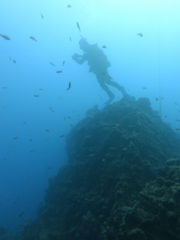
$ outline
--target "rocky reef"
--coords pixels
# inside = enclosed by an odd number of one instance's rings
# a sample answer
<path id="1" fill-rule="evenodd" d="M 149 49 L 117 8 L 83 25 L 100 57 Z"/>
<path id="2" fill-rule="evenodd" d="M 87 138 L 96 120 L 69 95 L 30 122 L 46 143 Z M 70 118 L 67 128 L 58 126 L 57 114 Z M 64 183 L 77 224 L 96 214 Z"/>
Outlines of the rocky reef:
<path id="1" fill-rule="evenodd" d="M 0 227 L 0 240 L 14 240 L 14 237 L 11 233 L 7 232 L 9 231 L 7 230 L 2 227 Z"/>
<path id="2" fill-rule="evenodd" d="M 66 165 L 61 168 L 56 176 L 49 181 L 49 186 L 46 193 L 44 206 L 40 209 L 36 220 L 25 228 L 18 238 L 20 240 L 137 240 L 180 240 L 180 142 L 178 137 L 168 125 L 163 122 L 157 112 L 151 109 L 149 99 L 142 98 L 137 100 L 133 98 L 128 98 L 112 104 L 100 111 L 95 107 L 86 113 L 86 117 L 77 124 L 72 130 L 67 138 L 67 150 L 69 161 Z"/>

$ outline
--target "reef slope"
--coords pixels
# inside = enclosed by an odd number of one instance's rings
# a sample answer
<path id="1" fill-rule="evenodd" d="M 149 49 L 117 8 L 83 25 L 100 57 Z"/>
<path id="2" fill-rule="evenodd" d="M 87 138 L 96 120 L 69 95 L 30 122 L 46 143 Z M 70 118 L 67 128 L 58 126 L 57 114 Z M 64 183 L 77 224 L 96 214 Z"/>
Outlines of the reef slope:
<path id="1" fill-rule="evenodd" d="M 96 107 L 88 111 L 86 117 L 75 126 L 67 138 L 67 149 L 69 161 L 65 166 L 60 169 L 57 175 L 49 181 L 49 186 L 46 193 L 45 203 L 39 212 L 36 220 L 25 228 L 21 235 L 17 239 L 28 240 L 146 240 L 178 240 L 180 235 L 180 174 L 179 141 L 175 133 L 164 123 L 156 112 L 152 109 L 148 100 L 144 99 L 135 100 L 134 98 L 128 98 L 112 104 L 100 112 Z"/>

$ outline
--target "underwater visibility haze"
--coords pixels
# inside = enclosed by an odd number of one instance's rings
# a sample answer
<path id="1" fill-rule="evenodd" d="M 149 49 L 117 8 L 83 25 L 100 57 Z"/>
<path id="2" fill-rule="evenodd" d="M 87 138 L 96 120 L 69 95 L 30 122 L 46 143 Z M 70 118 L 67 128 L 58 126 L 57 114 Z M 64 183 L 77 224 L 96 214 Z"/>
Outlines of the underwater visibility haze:
<path id="1" fill-rule="evenodd" d="M 145 1 L 141 0 L 54 0 L 50 1 L 46 0 L 0 0 L 0 69 L 1 73 L 0 86 L 0 227 L 14 233 L 23 231 L 25 226 L 35 220 L 44 207 L 44 201 L 51 201 L 50 193 L 55 194 L 52 190 L 46 190 L 51 186 L 53 177 L 60 173 L 60 169 L 71 159 L 78 156 L 83 159 L 85 155 L 90 154 L 92 158 L 101 146 L 104 152 L 111 143 L 104 146 L 103 137 L 98 137 L 98 129 L 86 119 L 89 112 L 93 111 L 92 117 L 100 128 L 107 125 L 108 129 L 116 117 L 115 112 L 127 113 L 123 106 L 133 112 L 141 107 L 141 103 L 135 100 L 141 98 L 148 98 L 153 110 L 147 105 L 147 116 L 158 129 L 154 115 L 150 116 L 151 111 L 155 111 L 162 121 L 168 127 L 166 138 L 170 131 L 178 137 L 180 130 L 180 73 L 179 69 L 180 55 L 180 31 L 179 27 L 180 17 L 180 2 L 176 0 L 149 0 Z M 89 153 L 88 147 L 92 143 L 89 139 L 92 133 L 97 134 L 97 139 L 92 141 L 98 146 L 93 152 Z M 21 239 L 65 239 L 71 239 L 71 235 L 63 235 L 56 238 L 45 237 L 44 233 L 39 237 Z M 103 231 L 103 235 L 94 234 L 94 239 L 115 239 Z M 88 50 L 81 45 L 83 38 L 88 46 Z M 87 240 L 90 233 L 86 232 L 82 239 Z M 131 121 L 127 118 L 127 125 L 120 125 L 126 129 Z M 173 149 L 169 149 L 167 156 L 172 156 Z M 122 100 L 122 107 L 114 104 Z M 127 103 L 123 103 L 123 98 L 130 98 Z M 110 134 L 114 142 L 119 139 Z M 165 143 L 160 141 L 161 147 L 167 147 Z M 106 130 L 104 130 L 104 138 L 107 138 Z M 71 175 L 75 172 L 67 170 Z M 92 51 L 98 52 L 97 57 Z M 90 130 L 85 129 L 86 123 Z M 153 144 L 152 151 L 156 151 Z M 103 64 L 99 65 L 99 59 Z M 161 131 L 157 135 L 161 137 Z M 103 74 L 102 79 L 99 72 Z M 85 132 L 88 137 L 84 137 Z M 175 145 L 177 140 L 173 140 Z M 157 146 L 158 141 L 154 141 Z M 123 145 L 123 150 L 127 147 Z M 78 239 L 78 235 L 73 239 Z M 151 164 L 155 164 L 152 160 Z"/>

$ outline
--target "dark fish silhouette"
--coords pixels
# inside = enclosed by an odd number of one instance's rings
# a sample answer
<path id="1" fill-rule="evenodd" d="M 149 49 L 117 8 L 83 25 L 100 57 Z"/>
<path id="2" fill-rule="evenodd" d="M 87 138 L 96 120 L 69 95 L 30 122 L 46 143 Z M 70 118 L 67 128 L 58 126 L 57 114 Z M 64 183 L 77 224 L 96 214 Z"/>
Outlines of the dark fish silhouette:
<path id="1" fill-rule="evenodd" d="M 141 33 L 137 33 L 137 34 L 139 37 L 143 37 L 143 33 L 139 32 Z"/>
<path id="2" fill-rule="evenodd" d="M 13 62 L 15 64 L 16 64 L 16 60 L 11 58 L 10 56 L 9 59 L 9 60 Z"/>
<path id="3" fill-rule="evenodd" d="M 10 38 L 6 35 L 0 33 L 0 36 L 6 40 L 10 40 Z"/>
<path id="4" fill-rule="evenodd" d="M 49 109 L 51 112 L 55 112 L 55 110 L 51 107 L 49 107 Z"/>
<path id="5" fill-rule="evenodd" d="M 71 82 L 70 81 L 66 90 L 70 90 L 71 86 Z"/>
<path id="6" fill-rule="evenodd" d="M 57 70 L 56 73 L 62 73 L 64 71 L 60 70 Z"/>
<path id="7" fill-rule="evenodd" d="M 37 42 L 37 39 L 35 37 L 31 36 L 29 38 L 34 41 Z"/>
<path id="8" fill-rule="evenodd" d="M 76 24 L 79 31 L 81 32 L 81 29 L 78 21 Z"/>
<path id="9" fill-rule="evenodd" d="M 21 211 L 18 215 L 18 217 L 23 217 L 24 215 L 24 211 Z"/>
<path id="10" fill-rule="evenodd" d="M 49 62 L 50 64 L 51 65 L 55 67 L 57 65 L 52 62 Z"/>

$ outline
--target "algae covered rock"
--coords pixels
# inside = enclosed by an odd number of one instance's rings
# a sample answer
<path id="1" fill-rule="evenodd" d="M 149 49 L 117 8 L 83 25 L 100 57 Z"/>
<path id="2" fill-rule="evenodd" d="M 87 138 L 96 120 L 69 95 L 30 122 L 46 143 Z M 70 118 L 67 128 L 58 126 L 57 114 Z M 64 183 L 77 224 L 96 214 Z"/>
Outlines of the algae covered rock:
<path id="1" fill-rule="evenodd" d="M 156 179 L 147 183 L 144 188 L 140 192 L 140 196 L 138 201 L 133 211 L 129 215 L 129 220 L 132 224 L 128 227 L 126 224 L 126 230 L 130 232 L 136 227 L 140 228 L 145 234 L 147 239 L 160 239 L 167 240 L 171 239 L 176 240 L 180 239 L 180 230 L 179 226 L 180 222 L 180 158 L 176 159 L 169 159 L 166 169 L 158 175 Z"/>
<path id="2" fill-rule="evenodd" d="M 179 221 L 178 215 L 180 210 L 179 201 L 180 197 L 179 188 L 179 177 L 178 177 L 180 165 L 177 156 L 179 156 L 179 141 L 176 135 L 161 119 L 157 113 L 153 111 L 148 100 L 144 99 L 135 100 L 134 98 L 128 98 L 115 103 L 100 111 L 95 107 L 88 112 L 85 118 L 74 127 L 67 138 L 67 150 L 69 161 L 65 166 L 60 169 L 57 175 L 49 181 L 49 186 L 46 193 L 44 206 L 40 210 L 37 218 L 34 223 L 26 227 L 19 239 L 25 240 L 93 240 L 155 240 L 166 239 L 168 235 L 170 240 L 176 240 L 179 233 L 178 227 Z M 164 227 L 168 227 L 165 234 L 161 231 Z"/>
<path id="3" fill-rule="evenodd" d="M 128 99 L 124 99 L 120 102 L 115 103 L 106 108 L 103 112 L 100 112 L 95 109 L 88 113 L 86 118 L 81 121 L 72 131 L 69 136 L 67 142 L 67 151 L 71 162 L 84 162 L 94 158 L 98 159 L 104 157 L 112 161 L 116 158 L 140 158 L 148 164 L 152 163 L 154 167 L 160 166 L 164 164 L 164 160 L 171 155 L 172 149 L 174 146 L 174 134 L 170 128 L 164 123 L 155 111 L 153 111 L 148 100 L 143 98 L 136 101 L 132 98 Z M 111 157 L 112 154 L 113 160 Z"/>

